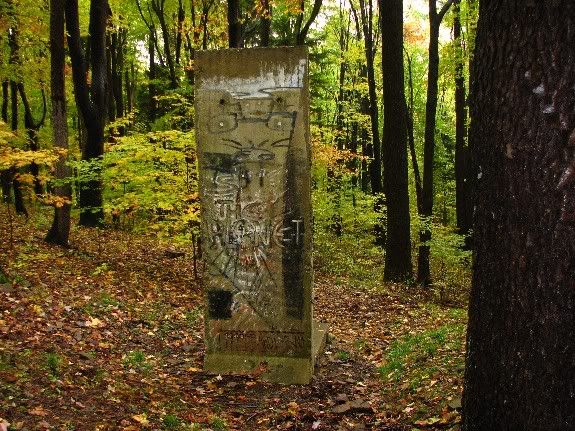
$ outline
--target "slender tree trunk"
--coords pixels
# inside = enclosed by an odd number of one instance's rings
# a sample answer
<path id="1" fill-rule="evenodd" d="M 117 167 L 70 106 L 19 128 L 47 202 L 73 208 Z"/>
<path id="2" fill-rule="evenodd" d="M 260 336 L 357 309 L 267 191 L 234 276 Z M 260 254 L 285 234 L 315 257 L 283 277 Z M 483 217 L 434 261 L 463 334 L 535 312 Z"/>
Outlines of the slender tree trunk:
<path id="1" fill-rule="evenodd" d="M 42 116 L 38 122 L 34 120 L 31 107 L 27 97 L 23 83 L 18 83 L 18 89 L 24 108 L 25 115 L 24 116 L 24 124 L 28 137 L 28 144 L 31 151 L 39 151 L 39 129 L 43 126 L 47 109 L 45 95 L 43 88 L 41 91 L 43 102 L 43 111 Z M 34 177 L 34 189 L 36 194 L 40 195 L 44 193 L 44 189 L 39 177 L 39 167 L 34 161 L 30 165 L 30 172 Z"/>
<path id="2" fill-rule="evenodd" d="M 270 42 L 271 26 L 272 19 L 271 10 L 271 6 L 269 0 L 262 0 L 262 14 L 259 19 L 260 19 L 260 46 L 265 47 L 269 46 Z"/>
<path id="3" fill-rule="evenodd" d="M 472 70 L 470 108 L 471 119 L 470 142 L 472 157 L 478 169 L 472 174 L 476 181 L 474 228 L 474 267 L 470 299 L 463 407 L 463 427 L 464 431 L 545 430 L 574 430 L 575 426 L 575 275 L 575 122 L 573 85 L 575 78 L 575 31 L 575 3 L 566 0 L 535 2 L 516 0 L 480 1 L 480 15 Z"/>
<path id="4" fill-rule="evenodd" d="M 414 134 L 414 122 L 413 118 L 414 100 L 414 90 L 412 74 L 412 64 L 411 59 L 407 51 L 405 51 L 408 64 L 407 64 L 409 96 L 409 105 L 406 110 L 408 141 L 414 176 L 416 196 L 417 210 L 420 216 L 422 213 L 422 181 L 416 152 Z"/>
<path id="5" fill-rule="evenodd" d="M 304 45 L 310 28 L 313 23 L 318 15 L 322 5 L 322 0 L 315 0 L 311 11 L 307 21 L 303 25 L 303 21 L 305 9 L 305 1 L 303 0 L 300 3 L 300 8 L 301 12 L 298 16 L 296 21 L 295 34 L 296 36 L 295 45 Z"/>
<path id="6" fill-rule="evenodd" d="M 153 35 L 150 33 L 148 41 L 149 65 L 149 70 L 148 74 L 149 80 L 148 88 L 149 98 L 149 112 L 150 120 L 152 121 L 156 118 L 157 114 L 157 102 L 155 98 L 156 96 L 156 86 L 154 81 L 156 78 L 155 50 L 155 46 L 153 40 Z"/>
<path id="7" fill-rule="evenodd" d="M 131 113 L 133 109 L 133 89 L 134 83 L 131 77 L 134 75 L 134 66 L 133 61 L 130 65 L 130 70 L 126 69 L 124 73 L 125 86 L 126 92 L 126 101 L 127 113 Z"/>
<path id="8" fill-rule="evenodd" d="M 425 287 L 431 283 L 430 260 L 431 221 L 433 213 L 434 187 L 433 183 L 434 175 L 435 134 L 438 93 L 439 63 L 439 32 L 441 20 L 454 0 L 447 1 L 438 14 L 436 6 L 436 0 L 429 0 L 429 23 L 430 27 L 428 80 L 426 106 L 426 117 L 424 141 L 424 153 L 422 197 L 422 205 L 420 237 L 420 242 L 418 260 L 418 282 Z"/>
<path id="9" fill-rule="evenodd" d="M 83 119 L 87 134 L 85 146 L 82 150 L 82 159 L 94 163 L 90 179 L 83 182 L 80 187 L 80 224 L 86 226 L 97 226 L 103 222 L 103 207 L 101 169 L 99 161 L 103 155 L 104 145 L 104 129 L 106 117 L 108 86 L 106 52 L 106 30 L 109 6 L 107 0 L 92 0 L 90 4 L 90 40 L 91 86 L 88 86 L 86 64 L 81 45 L 77 0 L 66 0 L 65 14 L 68 33 L 68 45 L 71 59 L 76 103 Z"/>
<path id="10" fill-rule="evenodd" d="M 407 147 L 406 134 L 407 128 L 405 106 L 403 57 L 403 0 L 380 0 L 380 11 L 382 18 L 382 29 L 383 49 L 382 53 L 384 124 L 383 151 L 384 174 L 384 187 L 387 203 L 387 228 L 384 279 L 398 281 L 410 278 L 412 274 L 409 201 Z"/>
<path id="11" fill-rule="evenodd" d="M 469 207 L 467 176 L 467 149 L 465 145 L 466 135 L 466 126 L 465 85 L 463 47 L 461 31 L 460 12 L 460 0 L 454 0 L 454 14 L 453 33 L 455 49 L 455 118 L 455 169 L 456 191 L 456 208 L 457 226 L 460 233 L 467 234 L 471 227 L 471 214 Z"/>
<path id="12" fill-rule="evenodd" d="M 11 187 L 10 172 L 9 170 L 2 170 L 0 173 L 0 184 L 2 191 L 2 198 L 4 203 L 9 203 L 10 199 L 10 191 Z M 9 87 L 9 80 L 2 80 L 2 99 L 1 118 L 4 123 L 8 123 Z"/>
<path id="13" fill-rule="evenodd" d="M 177 65 L 180 65 L 180 61 L 182 48 L 183 34 L 184 30 L 183 26 L 185 18 L 185 12 L 182 0 L 178 0 L 177 28 L 176 40 L 175 47 L 175 61 Z"/>
<path id="14" fill-rule="evenodd" d="M 24 201 L 24 195 L 22 189 L 22 185 L 18 177 L 18 173 L 16 169 L 11 169 L 9 176 L 12 182 L 12 186 L 14 194 L 14 203 L 16 212 L 25 216 L 28 217 L 28 213 Z M 11 101 L 11 127 L 12 131 L 16 131 L 18 127 L 18 93 L 17 84 L 15 81 L 11 81 L 10 85 Z"/>
<path id="15" fill-rule="evenodd" d="M 152 0 L 152 7 L 158 19 L 162 33 L 162 36 L 164 44 L 164 53 L 168 66 L 170 77 L 170 85 L 172 89 L 178 88 L 178 84 L 175 66 L 171 49 L 170 34 L 166 21 L 164 5 L 166 0 Z"/>
<path id="16" fill-rule="evenodd" d="M 2 121 L 6 123 L 8 122 L 8 114 L 9 86 L 9 80 L 5 79 L 2 82 L 2 98 L 1 117 Z"/>
<path id="17" fill-rule="evenodd" d="M 65 77 L 64 72 L 65 66 L 64 29 L 64 6 L 65 0 L 50 0 L 50 41 L 51 63 L 51 92 L 53 133 L 55 146 L 64 150 L 68 150 L 68 138 L 65 91 Z M 71 222 L 70 215 L 71 187 L 69 183 L 63 183 L 70 178 L 70 170 L 66 163 L 66 157 L 62 156 L 55 166 L 55 180 L 62 182 L 54 188 L 53 193 L 62 200 L 61 204 L 56 206 L 52 225 L 45 239 L 48 242 L 68 247 L 68 242 Z"/>
<path id="18" fill-rule="evenodd" d="M 371 123 L 372 138 L 373 158 L 369 167 L 371 179 L 372 193 L 376 194 L 383 192 L 382 183 L 382 173 L 381 144 L 379 132 L 379 112 L 377 98 L 377 93 L 375 77 L 374 60 L 375 53 L 373 41 L 373 9 L 372 0 L 365 4 L 365 0 L 360 0 L 360 15 L 364 38 L 369 100 L 369 112 Z"/>
<path id="19" fill-rule="evenodd" d="M 241 16 L 240 1 L 238 0 L 227 0 L 228 12 L 228 30 L 229 48 L 238 48 L 242 47 L 242 31 L 240 17 Z"/>
<path id="20" fill-rule="evenodd" d="M 10 199 L 11 187 L 11 175 L 10 170 L 2 170 L 0 173 L 0 184 L 2 191 L 2 197 L 4 203 L 9 203 Z M 10 96 L 9 95 L 9 80 L 5 78 L 2 82 L 2 99 L 1 118 L 4 123 L 8 123 L 8 109 Z"/>
<path id="21" fill-rule="evenodd" d="M 22 185 L 18 178 L 18 173 L 15 169 L 11 169 L 8 176 L 11 180 L 14 194 L 14 202 L 16 213 L 28 216 L 28 213 L 24 203 L 24 197 L 22 189 Z M 17 80 L 10 80 L 11 122 L 11 131 L 17 131 L 19 123 L 18 84 Z M 15 17 L 13 17 L 13 26 L 10 28 L 8 37 L 10 50 L 10 56 L 9 63 L 14 66 L 19 66 L 20 60 L 19 55 L 18 34 L 18 30 Z M 12 14 L 14 6 L 10 0 L 8 3 L 8 8 L 10 8 L 10 14 Z"/>

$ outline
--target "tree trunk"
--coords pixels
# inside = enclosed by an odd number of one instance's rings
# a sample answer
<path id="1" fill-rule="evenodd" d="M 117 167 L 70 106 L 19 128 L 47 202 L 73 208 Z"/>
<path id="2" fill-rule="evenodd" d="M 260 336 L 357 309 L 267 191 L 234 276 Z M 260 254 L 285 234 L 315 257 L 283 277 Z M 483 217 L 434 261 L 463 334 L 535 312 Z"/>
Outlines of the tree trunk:
<path id="1" fill-rule="evenodd" d="M 372 136 L 373 159 L 370 164 L 369 169 L 371 178 L 372 192 L 375 194 L 383 192 L 382 183 L 382 175 L 381 146 L 379 131 L 379 114 L 375 76 L 374 61 L 375 52 L 373 44 L 373 13 L 372 0 L 368 0 L 367 6 L 364 0 L 360 0 L 360 15 L 364 38 L 367 73 L 367 77 L 369 100 L 369 113 L 371 122 Z"/>
<path id="2" fill-rule="evenodd" d="M 64 150 L 68 150 L 68 139 L 65 91 L 65 77 L 64 73 L 65 67 L 64 28 L 64 6 L 65 0 L 50 0 L 50 41 L 51 63 L 51 92 L 53 133 L 55 146 Z M 71 187 L 69 183 L 57 184 L 52 193 L 67 202 L 63 202 L 61 206 L 56 206 L 52 225 L 45 239 L 48 242 L 68 247 L 68 242 L 70 229 Z M 55 179 L 62 182 L 70 178 L 70 170 L 66 163 L 66 157 L 62 156 L 55 166 Z"/>
<path id="3" fill-rule="evenodd" d="M 125 81 L 126 97 L 127 113 L 131 113 L 133 109 L 133 90 L 134 82 L 133 78 L 134 74 L 134 64 L 133 61 L 130 65 L 130 70 L 126 69 L 125 72 Z"/>
<path id="4" fill-rule="evenodd" d="M 271 12 L 271 6 L 269 0 L 262 0 L 262 14 L 259 19 L 260 19 L 260 46 L 265 47 L 269 46 L 270 42 L 271 26 L 272 19 Z"/>
<path id="5" fill-rule="evenodd" d="M 23 82 L 18 84 L 18 89 L 24 108 L 25 113 L 24 118 L 24 124 L 28 137 L 28 144 L 31 151 L 39 151 L 39 129 L 43 126 L 47 110 L 45 94 L 43 88 L 41 91 L 43 102 L 43 110 L 42 117 L 37 121 L 34 120 L 32 110 L 25 91 Z M 39 177 L 39 167 L 35 162 L 31 162 L 30 167 L 30 172 L 34 177 L 34 190 L 37 195 L 40 195 L 44 193 L 44 189 Z"/>
<path id="6" fill-rule="evenodd" d="M 164 44 L 164 53 L 168 66 L 169 73 L 170 77 L 170 85 L 172 89 L 178 88 L 178 84 L 177 77 L 174 62 L 171 50 L 170 39 L 170 33 L 166 22 L 164 6 L 166 0 L 152 0 L 152 7 L 158 19 L 162 33 L 162 36 Z"/>
<path id="7" fill-rule="evenodd" d="M 90 40 L 91 86 L 88 86 L 85 60 L 81 46 L 78 12 L 78 0 L 66 0 L 65 15 L 68 34 L 68 45 L 71 59 L 76 103 L 83 118 L 87 134 L 86 144 L 82 151 L 82 159 L 94 163 L 91 178 L 81 184 L 79 201 L 81 210 L 80 219 L 80 224 L 86 226 L 97 226 L 103 222 L 103 209 L 101 169 L 99 161 L 103 155 L 104 145 L 104 129 L 107 106 L 106 100 L 108 92 L 106 50 L 106 29 L 109 6 L 107 0 L 92 0 L 90 4 L 90 22 L 89 26 Z"/>
<path id="8" fill-rule="evenodd" d="M 153 39 L 153 35 L 150 31 L 148 42 L 149 64 L 149 70 L 148 74 L 149 82 L 148 86 L 149 100 L 149 116 L 151 121 L 155 120 L 157 113 L 157 102 L 155 98 L 156 96 L 156 86 L 154 82 L 156 78 L 155 49 L 155 45 Z"/>
<path id="9" fill-rule="evenodd" d="M 179 0 L 178 3 L 177 26 L 177 30 L 175 48 L 175 61 L 177 65 L 180 65 L 180 61 L 182 48 L 183 34 L 184 31 L 183 26 L 185 18 L 185 11 L 183 5 L 183 1 Z"/>
<path id="10" fill-rule="evenodd" d="M 573 276 L 575 272 L 575 123 L 573 83 L 575 79 L 575 31 L 575 4 L 570 1 L 525 2 L 518 0 L 480 1 L 480 14 L 472 74 L 470 111 L 471 115 L 470 143 L 473 160 L 477 163 L 474 227 L 474 269 L 470 300 L 463 410 L 463 429 L 467 431 L 482 430 L 574 430 L 575 426 L 575 287 Z"/>
<path id="11" fill-rule="evenodd" d="M 8 122 L 8 110 L 9 88 L 9 80 L 5 79 L 2 82 L 2 98 L 1 117 L 2 121 L 6 123 Z"/>
<path id="12" fill-rule="evenodd" d="M 18 172 L 14 169 L 9 170 L 8 178 L 12 180 L 12 186 L 14 193 L 14 202 L 16 213 L 28 216 L 28 213 L 24 203 L 24 196 L 22 190 L 22 185 L 18 178 Z M 18 30 L 15 17 L 13 17 L 13 25 L 9 30 L 9 38 L 10 56 L 9 63 L 14 66 L 18 67 L 20 62 L 19 54 L 18 35 Z M 18 99 L 18 84 L 16 80 L 10 80 L 11 118 L 11 131 L 17 131 L 19 122 L 18 119 L 18 112 L 19 108 Z M 10 16 L 14 10 L 11 9 L 14 5 L 9 1 L 8 6 L 10 9 Z"/>
<path id="13" fill-rule="evenodd" d="M 309 17 L 305 24 L 303 24 L 303 21 L 305 9 L 305 1 L 303 0 L 300 3 L 300 9 L 301 11 L 296 21 L 295 32 L 296 38 L 295 45 L 304 45 L 310 28 L 320 11 L 322 4 L 322 0 L 315 0 Z"/>
<path id="14" fill-rule="evenodd" d="M 387 202 L 387 228 L 384 279 L 392 281 L 400 281 L 411 277 L 412 273 L 410 230 L 409 195 L 408 187 L 407 132 L 405 105 L 403 59 L 403 0 L 380 0 L 380 13 L 382 17 L 382 34 L 383 44 L 382 59 L 383 81 L 384 130 L 383 144 L 384 190 Z"/>
<path id="15" fill-rule="evenodd" d="M 419 253 L 418 258 L 418 282 L 425 287 L 431 283 L 430 262 L 431 221 L 433 213 L 434 189 L 434 161 L 436 116 L 438 93 L 439 63 L 439 32 L 441 20 L 454 0 L 447 1 L 438 14 L 436 7 L 436 0 L 429 0 L 429 15 L 430 35 L 428 52 L 429 56 L 428 78 L 424 143 L 423 183 L 422 188 L 422 204 Z"/>
<path id="16" fill-rule="evenodd" d="M 460 233 L 467 234 L 471 228 L 471 214 L 468 194 L 467 171 L 467 149 L 465 144 L 466 136 L 466 118 L 465 93 L 464 58 L 463 45 L 461 32 L 460 11 L 460 0 L 454 0 L 454 14 L 453 33 L 455 49 L 455 127 L 455 169 L 456 191 L 456 210 L 457 226 Z"/>
<path id="17" fill-rule="evenodd" d="M 227 0 L 228 12 L 228 30 L 229 48 L 240 48 L 242 45 L 242 31 L 240 17 L 241 13 L 240 4 L 240 0 Z"/>

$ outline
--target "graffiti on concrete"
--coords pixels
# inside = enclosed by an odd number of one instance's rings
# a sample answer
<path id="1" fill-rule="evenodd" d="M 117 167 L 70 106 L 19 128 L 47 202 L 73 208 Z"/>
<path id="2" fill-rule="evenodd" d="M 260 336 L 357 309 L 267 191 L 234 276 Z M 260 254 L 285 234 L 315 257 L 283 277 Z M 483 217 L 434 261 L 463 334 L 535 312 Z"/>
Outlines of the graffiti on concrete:
<path id="1" fill-rule="evenodd" d="M 304 222 L 293 202 L 297 197 L 294 193 L 290 146 L 298 113 L 301 88 L 295 87 L 260 88 L 251 93 L 238 93 L 225 90 L 210 90 L 209 121 L 201 175 L 204 248 L 207 276 L 209 317 L 216 320 L 226 320 L 235 316 L 240 319 L 256 315 L 274 330 L 281 329 L 287 317 L 302 319 L 303 293 L 299 264 L 303 251 Z"/>

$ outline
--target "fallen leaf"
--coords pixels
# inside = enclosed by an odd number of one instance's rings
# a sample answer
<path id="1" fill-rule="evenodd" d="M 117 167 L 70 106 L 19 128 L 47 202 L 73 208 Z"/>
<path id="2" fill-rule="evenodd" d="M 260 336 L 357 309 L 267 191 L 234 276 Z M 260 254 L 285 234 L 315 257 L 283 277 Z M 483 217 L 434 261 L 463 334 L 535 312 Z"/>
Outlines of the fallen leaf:
<path id="1" fill-rule="evenodd" d="M 48 412 L 41 406 L 37 406 L 30 410 L 29 409 L 29 414 L 37 416 L 47 416 L 48 414 Z"/>
<path id="2" fill-rule="evenodd" d="M 299 405 L 295 402 L 291 402 L 287 405 L 288 409 L 288 413 L 293 416 L 296 416 L 298 412 L 299 408 Z"/>
<path id="3" fill-rule="evenodd" d="M 89 318 L 91 319 L 85 322 L 87 323 L 85 323 L 87 327 L 97 327 L 104 326 L 104 324 L 100 319 L 96 318 Z"/>
<path id="4" fill-rule="evenodd" d="M 42 429 L 46 429 L 46 430 L 50 429 L 51 425 L 47 422 L 44 420 L 40 422 L 39 421 L 38 426 Z"/>
<path id="5" fill-rule="evenodd" d="M 141 414 L 132 416 L 132 419 L 139 423 L 143 426 L 148 426 L 149 424 L 149 420 L 147 419 L 147 415 L 144 413 Z"/>
<path id="6" fill-rule="evenodd" d="M 420 426 L 429 426 L 434 425 L 440 422 L 440 418 L 436 417 L 430 417 L 432 418 L 427 418 L 429 419 L 415 421 L 414 424 Z"/>

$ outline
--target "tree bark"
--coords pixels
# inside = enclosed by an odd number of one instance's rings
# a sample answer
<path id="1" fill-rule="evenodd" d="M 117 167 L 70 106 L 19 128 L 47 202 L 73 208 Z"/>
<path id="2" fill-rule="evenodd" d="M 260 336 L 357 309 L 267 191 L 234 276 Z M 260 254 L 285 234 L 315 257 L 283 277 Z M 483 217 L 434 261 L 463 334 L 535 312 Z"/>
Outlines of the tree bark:
<path id="1" fill-rule="evenodd" d="M 185 12 L 183 4 L 183 0 L 178 0 L 177 28 L 176 41 L 175 46 L 175 61 L 177 65 L 180 65 L 180 61 L 182 48 L 183 36 L 184 30 L 183 26 L 185 18 Z"/>
<path id="2" fill-rule="evenodd" d="M 170 85 L 173 90 L 178 87 L 177 75 L 171 50 L 170 33 L 166 22 L 165 13 L 165 0 L 152 0 L 151 4 L 160 24 L 164 46 L 164 53 L 168 66 L 170 78 Z"/>
<path id="3" fill-rule="evenodd" d="M 416 205 L 418 214 L 421 215 L 422 211 L 422 181 L 416 152 L 414 134 L 413 114 L 414 104 L 414 90 L 412 72 L 412 63 L 408 52 L 406 51 L 408 78 L 409 100 L 409 104 L 406 110 L 408 143 L 412 164 L 416 195 Z"/>
<path id="4" fill-rule="evenodd" d="M 2 79 L 2 98 L 1 117 L 2 121 L 6 123 L 8 122 L 8 111 L 9 89 L 9 81 L 8 79 L 4 79 L 3 81 Z"/>
<path id="5" fill-rule="evenodd" d="M 50 0 L 50 41 L 51 63 L 51 93 L 54 146 L 64 150 L 68 150 L 68 138 L 65 90 L 65 77 L 64 72 L 65 68 L 64 27 L 64 8 L 65 0 Z M 55 167 L 55 179 L 60 182 L 53 190 L 54 195 L 66 201 L 60 206 L 56 206 L 52 225 L 45 238 L 47 242 L 64 246 L 68 246 L 70 228 L 71 188 L 70 184 L 65 182 L 70 176 L 70 169 L 66 163 L 66 156 L 61 156 Z"/>
<path id="6" fill-rule="evenodd" d="M 76 103 L 83 119 L 87 134 L 86 144 L 82 151 L 82 159 L 95 163 L 92 178 L 82 183 L 80 191 L 80 224 L 86 226 L 97 226 L 103 222 L 103 207 L 101 168 L 97 164 L 99 159 L 103 156 L 104 144 L 104 129 L 107 107 L 106 99 L 108 92 L 106 50 L 106 30 L 109 6 L 107 0 L 92 0 L 90 4 L 90 40 L 91 86 L 88 86 L 86 64 L 81 45 L 77 0 L 66 0 L 65 9 L 66 26 L 68 31 L 68 45 L 70 53 Z"/>
<path id="7" fill-rule="evenodd" d="M 466 97 L 464 69 L 464 54 L 462 37 L 461 33 L 460 8 L 460 0 L 454 0 L 454 13 L 453 34 L 455 49 L 455 162 L 456 198 L 456 210 L 457 226 L 460 233 L 467 234 L 471 228 L 471 212 L 470 210 L 467 175 L 468 172 L 467 165 L 468 152 L 465 144 L 466 138 L 466 119 L 467 115 L 465 99 Z"/>
<path id="8" fill-rule="evenodd" d="M 383 45 L 382 56 L 384 123 L 383 150 L 384 187 L 387 203 L 387 228 L 384 279 L 392 281 L 401 281 L 411 277 L 412 273 L 410 230 L 409 195 L 408 186 L 407 133 L 404 87 L 403 52 L 403 0 L 380 0 L 380 13 L 382 17 L 382 35 Z"/>
<path id="9" fill-rule="evenodd" d="M 18 29 L 16 19 L 13 15 L 13 9 L 14 5 L 10 0 L 8 3 L 9 13 L 13 19 L 13 24 L 9 31 L 8 39 L 10 50 L 10 54 L 9 63 L 16 67 L 20 65 L 18 37 Z M 24 203 L 24 197 L 22 189 L 22 185 L 18 178 L 18 173 L 16 169 L 9 169 L 7 176 L 10 182 L 11 179 L 14 196 L 14 203 L 16 212 L 28 217 L 28 213 Z M 18 81 L 14 77 L 10 82 L 11 122 L 11 131 L 17 131 L 19 122 L 18 86 Z"/>
<path id="10" fill-rule="evenodd" d="M 45 94 L 43 88 L 41 91 L 43 102 L 43 109 L 41 118 L 37 121 L 34 120 L 32 110 L 25 91 L 24 85 L 21 81 L 18 85 L 18 89 L 24 108 L 25 115 L 24 116 L 24 124 L 28 137 L 28 144 L 31 151 L 39 151 L 39 137 L 38 135 L 40 127 L 42 127 L 44 123 L 47 109 Z M 34 177 L 34 190 L 37 195 L 40 195 L 44 193 L 44 189 L 39 177 L 39 167 L 34 161 L 30 165 L 30 172 Z"/>
<path id="11" fill-rule="evenodd" d="M 271 24 L 272 20 L 271 11 L 271 5 L 269 0 L 262 0 L 262 8 L 263 6 L 262 14 L 259 19 L 260 19 L 260 46 L 265 47 L 270 46 Z"/>
<path id="12" fill-rule="evenodd" d="M 434 162 L 436 117 L 438 94 L 439 62 L 439 33 L 441 21 L 454 0 L 447 1 L 443 6 L 440 12 L 437 11 L 436 0 L 429 0 L 429 19 L 430 33 L 428 53 L 429 59 L 425 125 L 424 146 L 423 180 L 422 189 L 422 204 L 420 238 L 420 242 L 418 258 L 418 282 L 425 287 L 431 283 L 430 260 L 431 220 L 433 213 L 434 189 Z"/>
<path id="13" fill-rule="evenodd" d="M 383 193 L 382 177 L 381 144 L 379 130 L 379 112 L 377 100 L 377 93 L 375 77 L 374 60 L 375 53 L 373 35 L 373 9 L 372 0 L 368 0 L 367 5 L 364 0 L 359 0 L 361 25 L 362 26 L 366 61 L 367 77 L 369 100 L 369 113 L 371 122 L 372 138 L 373 158 L 369 166 L 371 180 L 372 194 Z"/>
<path id="14" fill-rule="evenodd" d="M 484 430 L 573 430 L 575 426 L 575 287 L 573 276 L 575 269 L 575 121 L 573 83 L 575 79 L 575 58 L 572 53 L 575 42 L 575 4 L 570 1 L 526 2 L 518 0 L 480 1 L 480 16 L 472 71 L 470 112 L 471 116 L 470 141 L 472 157 L 477 164 L 474 227 L 474 268 L 470 300 L 463 408 L 463 429 L 467 431 Z"/>
<path id="15" fill-rule="evenodd" d="M 149 70 L 148 74 L 149 82 L 148 86 L 149 100 L 149 116 L 151 121 L 155 120 L 157 113 L 157 101 L 155 100 L 156 94 L 156 86 L 154 80 L 156 79 L 155 48 L 152 31 L 150 31 L 148 42 L 149 64 Z"/>
<path id="16" fill-rule="evenodd" d="M 322 0 L 315 0 L 309 17 L 307 21 L 303 24 L 304 15 L 305 9 L 305 1 L 303 0 L 300 3 L 301 12 L 296 20 L 295 33 L 296 36 L 295 45 L 304 45 L 310 28 L 313 23 L 318 15 L 322 5 Z"/>
<path id="17" fill-rule="evenodd" d="M 227 0 L 228 12 L 228 30 L 229 48 L 238 48 L 242 47 L 242 28 L 240 18 L 241 13 L 240 2 L 239 0 Z"/>

